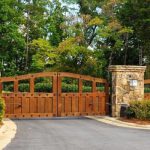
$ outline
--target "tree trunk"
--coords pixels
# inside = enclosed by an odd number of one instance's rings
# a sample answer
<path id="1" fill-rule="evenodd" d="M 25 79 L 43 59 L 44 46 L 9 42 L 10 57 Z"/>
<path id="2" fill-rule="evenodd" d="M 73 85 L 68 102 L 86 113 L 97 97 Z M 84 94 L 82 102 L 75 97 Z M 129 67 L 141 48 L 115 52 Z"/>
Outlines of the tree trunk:
<path id="1" fill-rule="evenodd" d="M 124 65 L 128 64 L 127 63 L 127 58 L 128 46 L 128 32 L 125 37 L 125 47 L 124 45 L 125 52 L 124 61 Z"/>
<path id="2" fill-rule="evenodd" d="M 143 64 L 143 51 L 142 47 L 139 47 L 139 65 L 142 66 Z"/>

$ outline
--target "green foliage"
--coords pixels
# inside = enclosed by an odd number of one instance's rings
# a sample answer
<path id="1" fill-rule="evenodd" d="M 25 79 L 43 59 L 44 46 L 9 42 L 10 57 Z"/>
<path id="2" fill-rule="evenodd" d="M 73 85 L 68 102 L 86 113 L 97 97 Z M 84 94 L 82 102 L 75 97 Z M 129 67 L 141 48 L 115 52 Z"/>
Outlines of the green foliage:
<path id="1" fill-rule="evenodd" d="M 150 100 L 145 100 L 141 101 L 131 101 L 130 104 L 129 109 L 128 107 L 126 114 L 127 112 L 127 117 L 128 117 L 132 118 L 131 117 L 143 120 L 150 120 Z"/>
<path id="2" fill-rule="evenodd" d="M 0 123 L 1 123 L 4 116 L 5 110 L 5 105 L 4 101 L 0 96 Z"/>
<path id="3" fill-rule="evenodd" d="M 63 71 L 76 73 L 83 74 L 87 74 L 96 76 L 96 70 L 95 72 L 96 66 L 96 59 L 95 59 L 92 51 L 83 46 L 80 46 L 79 43 L 80 43 L 78 38 L 68 38 L 68 39 L 60 43 L 58 48 L 59 62 L 58 61 L 59 65 L 57 66 L 59 66 L 58 70 Z"/>
<path id="4" fill-rule="evenodd" d="M 150 84 L 144 84 L 144 92 L 146 93 L 150 93 Z"/>
<path id="5" fill-rule="evenodd" d="M 135 118 L 135 113 L 133 109 L 131 108 L 133 107 L 128 107 L 125 111 L 125 115 L 128 119 Z"/>
<path id="6" fill-rule="evenodd" d="M 47 68 L 51 68 L 55 65 L 57 61 L 57 57 L 58 57 L 56 52 L 54 48 L 49 44 L 49 42 L 43 39 L 39 39 L 37 40 L 33 40 L 31 44 L 30 43 L 30 47 L 35 53 L 35 55 L 33 55 L 32 60 L 32 68 L 33 68 L 32 70 L 42 71 L 46 69 Z"/>
<path id="7" fill-rule="evenodd" d="M 47 93 L 52 92 L 52 83 L 48 82 L 50 83 L 44 81 L 44 82 L 39 83 L 35 83 L 35 87 L 34 91 L 37 92 L 42 92 Z M 77 84 L 71 84 L 64 82 L 62 82 L 62 92 L 77 92 L 79 91 L 78 86 Z M 28 92 L 30 91 L 30 87 L 28 83 L 22 83 L 20 84 L 19 85 L 19 92 Z M 90 86 L 83 86 L 82 88 L 82 92 L 90 92 L 92 91 L 92 87 Z M 6 90 L 2 92 L 8 93 L 12 91 L 13 90 L 13 86 L 12 85 L 8 85 L 10 86 L 7 86 L 7 90 Z M 104 87 L 97 87 L 97 90 L 101 92 L 105 91 L 104 90 Z"/>
<path id="8" fill-rule="evenodd" d="M 64 35 L 64 31 L 62 26 L 65 22 L 65 19 L 64 14 L 65 10 L 62 6 L 59 0 L 53 0 L 53 2 L 51 6 L 51 10 L 53 10 L 49 12 L 48 21 L 49 22 L 48 25 L 47 31 L 50 35 L 49 37 L 48 35 L 50 43 L 54 46 L 58 46 L 61 41 L 62 43 L 63 38 L 65 37 Z"/>
<path id="9" fill-rule="evenodd" d="M 98 0 L 92 0 L 92 3 L 91 0 L 77 0 L 78 5 L 79 3 L 80 9 L 80 13 L 83 14 L 88 15 L 95 16 L 99 15 L 99 11 L 98 13 L 97 9 L 102 7 L 101 6 L 102 0 L 101 2 Z"/>
<path id="10" fill-rule="evenodd" d="M 21 9 L 20 11 L 21 5 L 16 1 L 18 0 L 1 0 L 0 3 L 0 71 L 3 75 L 7 76 L 5 75 L 15 74 L 15 73 L 20 71 L 23 63 L 24 62 L 22 58 L 23 58 L 24 53 L 25 41 L 22 34 L 20 33 L 19 28 L 20 25 L 22 21 L 22 14 Z"/>
<path id="11" fill-rule="evenodd" d="M 149 27 L 150 21 L 149 16 L 150 12 L 148 0 L 139 0 L 135 1 L 129 0 L 101 0 L 103 1 L 95 0 L 43 0 L 22 0 L 1 0 L 0 3 L 0 73 L 3 76 L 10 76 L 32 72 L 38 72 L 47 70 L 52 71 L 64 71 L 89 75 L 100 77 L 104 77 L 108 74 L 107 69 L 108 65 L 137 65 L 150 64 L 150 43 L 149 39 L 150 32 Z M 66 5 L 62 4 L 64 1 Z"/>
<path id="12" fill-rule="evenodd" d="M 144 92 L 146 93 L 150 93 L 150 88 L 144 88 Z"/>
<path id="13" fill-rule="evenodd" d="M 52 84 L 50 83 L 36 83 L 35 86 L 35 92 L 48 92 L 46 93 L 52 92 Z"/>
<path id="14" fill-rule="evenodd" d="M 150 25 L 150 20 L 149 16 L 150 12 L 149 0 L 138 0 L 134 1 L 130 0 L 126 0 L 125 2 L 120 5 L 117 12 L 117 16 L 122 25 L 125 26 L 132 28 L 133 33 L 131 37 L 129 39 L 130 43 L 132 43 L 130 47 L 130 51 L 132 51 L 136 48 L 136 52 L 134 53 L 139 53 L 139 56 L 142 50 L 143 59 L 144 58 L 146 58 L 146 60 L 144 63 L 142 59 L 142 64 L 145 63 L 149 64 L 150 62 L 150 56 L 148 55 L 150 52 L 149 48 L 150 44 L 150 37 L 149 39 L 150 31 L 149 27 Z"/>
<path id="15" fill-rule="evenodd" d="M 72 84 L 70 84 L 62 83 L 62 92 L 66 93 L 65 92 L 67 93 L 68 92 L 78 92 L 78 85 Z"/>
<path id="16" fill-rule="evenodd" d="M 18 89 L 19 87 L 19 92 L 30 92 L 30 87 L 29 83 L 23 83 L 19 84 L 19 85 Z"/>

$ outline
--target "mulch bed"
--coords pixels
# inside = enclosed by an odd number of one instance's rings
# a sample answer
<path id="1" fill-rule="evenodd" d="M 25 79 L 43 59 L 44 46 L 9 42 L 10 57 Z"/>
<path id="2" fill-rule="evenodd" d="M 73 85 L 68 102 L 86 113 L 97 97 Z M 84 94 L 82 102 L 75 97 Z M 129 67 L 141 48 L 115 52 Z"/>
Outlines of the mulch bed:
<path id="1" fill-rule="evenodd" d="M 121 118 L 118 120 L 130 123 L 134 123 L 140 125 L 150 125 L 150 120 L 142 120 L 131 118 L 133 119 Z"/>

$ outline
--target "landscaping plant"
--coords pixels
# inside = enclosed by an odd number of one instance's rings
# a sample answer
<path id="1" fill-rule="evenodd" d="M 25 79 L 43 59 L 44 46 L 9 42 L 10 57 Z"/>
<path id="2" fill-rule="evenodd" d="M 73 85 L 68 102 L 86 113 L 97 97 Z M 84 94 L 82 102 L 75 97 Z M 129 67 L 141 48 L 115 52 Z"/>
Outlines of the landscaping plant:
<path id="1" fill-rule="evenodd" d="M 131 100 L 130 105 L 126 111 L 126 116 L 129 118 L 134 118 L 142 120 L 150 120 L 150 100 L 134 101 L 136 100 L 132 101 Z"/>
<path id="2" fill-rule="evenodd" d="M 4 101 L 0 96 L 0 123 L 1 123 L 4 116 L 5 109 L 5 105 Z"/>

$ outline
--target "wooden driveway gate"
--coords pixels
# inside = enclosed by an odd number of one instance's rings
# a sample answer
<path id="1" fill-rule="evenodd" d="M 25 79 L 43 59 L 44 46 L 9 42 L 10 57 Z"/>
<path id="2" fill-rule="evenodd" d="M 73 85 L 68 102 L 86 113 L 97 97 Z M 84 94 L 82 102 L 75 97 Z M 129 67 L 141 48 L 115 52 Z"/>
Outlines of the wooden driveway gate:
<path id="1" fill-rule="evenodd" d="M 93 77 L 76 74 L 60 72 L 45 72 L 41 73 L 31 74 L 13 77 L 4 77 L 0 78 L 0 92 L 5 101 L 6 105 L 6 111 L 5 116 L 9 118 L 24 118 L 47 117 L 51 117 L 72 116 L 76 116 L 99 115 L 105 115 L 106 111 L 106 103 L 108 95 L 108 87 L 106 79 L 93 78 Z"/>

